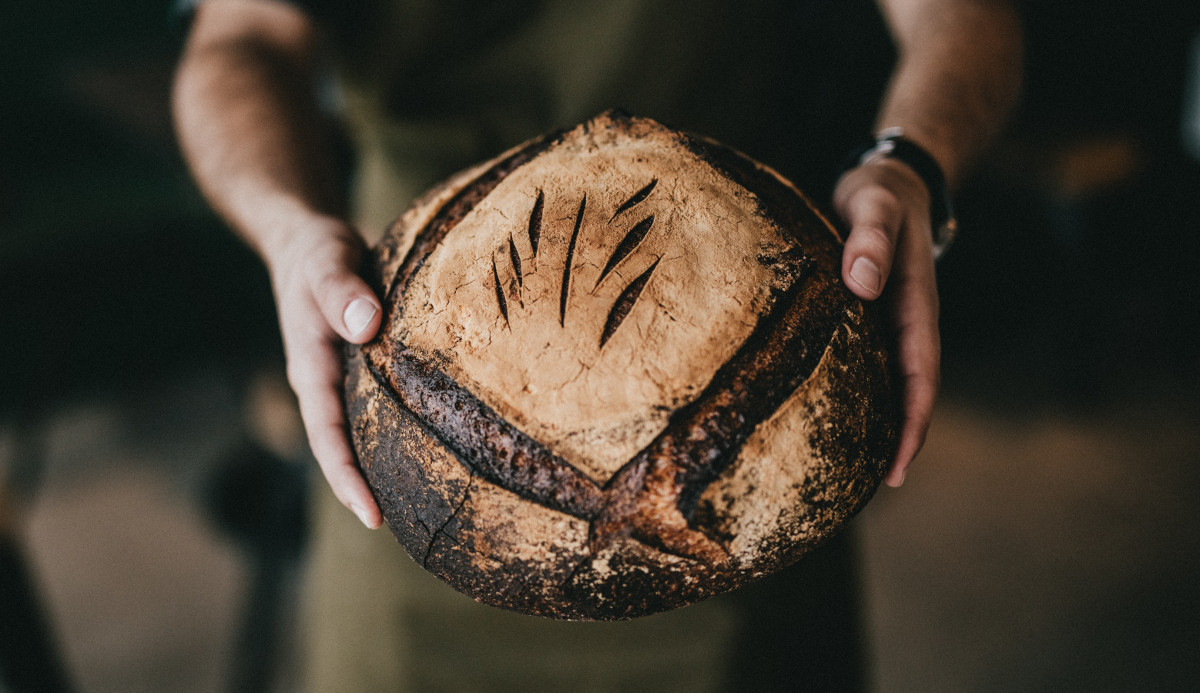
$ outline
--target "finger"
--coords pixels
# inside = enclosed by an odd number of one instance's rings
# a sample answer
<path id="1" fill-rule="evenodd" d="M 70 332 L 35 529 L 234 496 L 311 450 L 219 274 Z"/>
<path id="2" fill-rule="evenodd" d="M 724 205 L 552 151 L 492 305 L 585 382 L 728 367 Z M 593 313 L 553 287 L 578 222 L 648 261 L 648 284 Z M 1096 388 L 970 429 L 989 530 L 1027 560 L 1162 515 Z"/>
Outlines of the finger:
<path id="1" fill-rule="evenodd" d="M 907 468 L 923 446 L 932 417 L 934 404 L 940 383 L 940 341 L 938 329 L 938 302 L 930 260 L 928 264 L 921 262 L 905 264 L 909 267 L 917 265 L 916 269 L 904 270 L 898 278 L 893 308 L 896 316 L 897 348 L 903 380 L 904 420 L 897 452 L 885 482 L 891 486 L 899 486 L 903 483 Z"/>
<path id="2" fill-rule="evenodd" d="M 929 372 L 927 363 L 918 371 L 906 373 L 904 383 L 904 420 L 897 452 L 885 481 L 889 486 L 898 487 L 903 484 L 909 466 L 924 444 L 932 418 L 933 406 L 938 388 L 938 378 L 935 372 Z"/>
<path id="3" fill-rule="evenodd" d="M 288 380 L 296 394 L 310 447 L 326 480 L 341 503 L 355 513 L 367 528 L 378 528 L 382 522 L 382 515 L 356 463 L 356 459 L 348 441 L 348 433 L 340 396 L 342 373 L 340 362 L 332 345 L 328 341 L 317 340 L 293 344 L 288 353 Z"/>
<path id="4" fill-rule="evenodd" d="M 346 264 L 331 259 L 310 271 L 311 290 L 321 313 L 331 328 L 346 341 L 359 344 L 367 342 L 375 336 L 381 322 L 381 310 L 379 301 L 365 281 L 345 268 L 354 265 Z"/>
<path id="5" fill-rule="evenodd" d="M 903 208 L 894 194 L 878 185 L 858 189 L 847 197 L 842 206 L 842 215 L 851 229 L 844 247 L 842 265 L 843 280 L 851 291 L 861 298 L 871 300 L 878 297 L 886 285 L 895 254 L 896 242 L 904 215 Z"/>

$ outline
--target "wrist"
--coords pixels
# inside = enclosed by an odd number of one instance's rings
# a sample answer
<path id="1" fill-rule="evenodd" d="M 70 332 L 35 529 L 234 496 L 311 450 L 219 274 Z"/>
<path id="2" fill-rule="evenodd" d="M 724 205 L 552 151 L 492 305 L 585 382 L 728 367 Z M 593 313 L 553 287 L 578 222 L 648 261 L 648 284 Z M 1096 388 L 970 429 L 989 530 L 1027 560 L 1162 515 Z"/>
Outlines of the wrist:
<path id="1" fill-rule="evenodd" d="M 927 194 L 934 258 L 939 257 L 954 239 L 957 231 L 957 223 L 945 176 L 939 162 L 924 148 L 905 136 L 902 128 L 889 128 L 879 132 L 874 140 L 856 149 L 849 158 L 845 170 L 876 163 L 884 163 L 902 167 L 919 179 Z"/>
<path id="2" fill-rule="evenodd" d="M 243 235 L 272 273 L 282 266 L 291 264 L 297 256 L 305 254 L 304 249 L 332 239 L 342 239 L 351 232 L 343 220 L 319 211 L 297 198 L 286 195 L 271 196 L 265 195 L 259 197 L 252 213 L 238 223 Z"/>

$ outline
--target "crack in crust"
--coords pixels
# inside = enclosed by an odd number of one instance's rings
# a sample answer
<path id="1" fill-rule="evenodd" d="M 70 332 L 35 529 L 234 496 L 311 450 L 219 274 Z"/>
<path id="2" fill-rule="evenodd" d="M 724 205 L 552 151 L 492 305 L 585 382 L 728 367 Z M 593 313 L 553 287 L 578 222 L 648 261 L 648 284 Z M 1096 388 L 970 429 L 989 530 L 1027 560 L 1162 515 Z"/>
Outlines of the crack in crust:
<path id="1" fill-rule="evenodd" d="M 432 556 L 437 540 L 444 535 L 448 526 L 457 518 L 459 514 L 466 505 L 471 495 L 471 488 L 475 480 L 473 473 L 469 478 L 466 486 L 461 497 L 453 510 L 436 530 L 430 533 L 430 538 L 421 561 L 423 567 L 428 569 L 430 557 Z"/>

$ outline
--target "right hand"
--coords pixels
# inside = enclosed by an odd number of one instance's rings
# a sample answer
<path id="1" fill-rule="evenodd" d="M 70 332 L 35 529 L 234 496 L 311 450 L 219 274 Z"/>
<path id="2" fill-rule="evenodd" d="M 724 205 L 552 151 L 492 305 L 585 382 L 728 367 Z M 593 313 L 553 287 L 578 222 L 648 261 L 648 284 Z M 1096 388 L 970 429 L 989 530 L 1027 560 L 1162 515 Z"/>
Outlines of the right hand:
<path id="1" fill-rule="evenodd" d="M 374 338 L 381 322 L 381 305 L 371 289 L 355 272 L 364 249 L 360 236 L 342 221 L 321 216 L 303 228 L 293 228 L 284 243 L 266 259 L 274 288 L 287 365 L 287 378 L 297 398 L 311 450 L 335 496 L 369 528 L 376 529 L 382 524 L 382 514 L 358 468 L 350 440 L 342 402 L 343 372 L 341 353 L 343 341 L 360 344 Z"/>
<path id="2" fill-rule="evenodd" d="M 882 159 L 847 171 L 835 188 L 834 204 L 851 230 L 844 247 L 842 271 L 844 282 L 851 291 L 864 300 L 884 299 L 888 305 L 896 334 L 899 363 L 903 379 L 904 418 L 897 452 L 884 482 L 896 488 L 904 482 L 907 469 L 923 445 L 930 424 L 940 380 L 940 340 L 938 322 L 938 302 L 929 216 L 929 194 L 922 180 L 912 169 L 894 159 Z"/>

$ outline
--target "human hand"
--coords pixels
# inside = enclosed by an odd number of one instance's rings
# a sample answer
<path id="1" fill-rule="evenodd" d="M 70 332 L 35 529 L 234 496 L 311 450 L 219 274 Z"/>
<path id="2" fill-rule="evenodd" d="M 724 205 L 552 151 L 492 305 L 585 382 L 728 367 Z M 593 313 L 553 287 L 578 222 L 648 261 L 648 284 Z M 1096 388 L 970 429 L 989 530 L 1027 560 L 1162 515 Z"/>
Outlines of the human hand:
<path id="1" fill-rule="evenodd" d="M 367 528 L 378 528 L 382 523 L 382 514 L 358 468 L 349 440 L 342 402 L 343 370 L 340 354 L 343 340 L 360 344 L 372 339 L 380 326 L 380 302 L 369 287 L 355 272 L 363 251 L 361 238 L 343 222 L 320 216 L 310 222 L 292 226 L 280 247 L 264 252 L 274 288 L 286 358 L 288 381 L 297 397 L 310 447 L 329 485 L 340 502 L 356 514 Z"/>
<path id="2" fill-rule="evenodd" d="M 850 230 L 843 252 L 842 277 L 849 289 L 863 300 L 882 298 L 887 301 L 894 327 L 903 383 L 904 420 L 897 452 L 884 483 L 897 488 L 903 483 L 907 468 L 925 441 L 940 380 L 940 342 L 938 326 L 938 305 L 930 224 L 930 195 L 920 177 L 903 163 L 890 158 L 876 158 L 845 173 L 834 190 L 834 206 Z"/>

